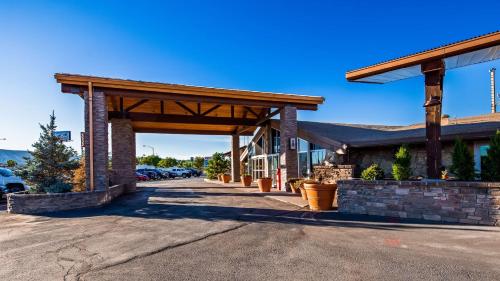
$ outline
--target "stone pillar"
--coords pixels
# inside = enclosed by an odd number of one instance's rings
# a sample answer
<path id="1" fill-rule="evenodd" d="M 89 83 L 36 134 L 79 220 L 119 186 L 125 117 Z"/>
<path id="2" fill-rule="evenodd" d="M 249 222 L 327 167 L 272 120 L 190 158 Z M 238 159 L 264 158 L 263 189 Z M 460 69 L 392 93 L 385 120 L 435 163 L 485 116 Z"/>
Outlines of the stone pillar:
<path id="1" fill-rule="evenodd" d="M 235 182 L 239 182 L 240 180 L 240 136 L 236 134 L 231 136 L 232 140 L 231 153 L 231 173 L 232 181 Z"/>
<path id="2" fill-rule="evenodd" d="M 108 115 L 106 97 L 103 92 L 94 92 L 92 101 L 93 109 L 93 163 L 94 185 L 94 190 L 106 190 L 108 186 Z M 86 186 L 87 190 L 90 190 L 90 145 L 89 106 L 89 96 L 88 92 L 84 92 L 85 108 L 85 150 L 86 172 Z"/>
<path id="3" fill-rule="evenodd" d="M 297 144 L 297 112 L 296 107 L 289 106 L 285 106 L 280 113 L 280 159 L 281 181 L 281 186 L 283 190 L 285 185 L 285 184 L 288 179 L 298 177 L 298 167 Z M 292 138 L 295 145 L 294 149 L 290 146 Z"/>
<path id="4" fill-rule="evenodd" d="M 111 133 L 112 141 L 112 160 L 113 180 L 113 184 L 124 184 L 128 193 L 136 190 L 135 163 L 135 133 L 132 127 L 132 123 L 130 119 L 112 119 L 111 121 L 112 135 Z"/>

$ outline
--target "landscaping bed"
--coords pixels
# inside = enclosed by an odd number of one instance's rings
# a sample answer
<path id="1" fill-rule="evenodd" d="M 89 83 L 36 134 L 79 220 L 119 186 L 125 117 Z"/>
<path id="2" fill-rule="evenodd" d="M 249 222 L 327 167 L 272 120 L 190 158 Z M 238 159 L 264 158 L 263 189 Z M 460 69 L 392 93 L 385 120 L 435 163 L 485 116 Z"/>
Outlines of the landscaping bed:
<path id="1" fill-rule="evenodd" d="M 108 203 L 125 192 L 125 185 L 114 185 L 105 190 L 101 190 L 90 192 L 79 192 L 57 193 L 41 193 L 37 194 L 21 193 L 13 193 L 7 195 L 7 210 L 9 213 L 24 214 L 32 214 L 68 210 L 100 206 Z"/>

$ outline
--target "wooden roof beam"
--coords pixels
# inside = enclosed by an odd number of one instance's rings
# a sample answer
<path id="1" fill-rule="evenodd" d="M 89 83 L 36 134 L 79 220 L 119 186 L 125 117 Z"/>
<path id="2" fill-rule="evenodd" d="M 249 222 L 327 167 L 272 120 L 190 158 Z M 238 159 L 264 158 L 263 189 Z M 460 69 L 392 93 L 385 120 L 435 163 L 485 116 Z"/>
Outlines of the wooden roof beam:
<path id="1" fill-rule="evenodd" d="M 125 109 L 125 112 L 128 112 L 132 110 L 149 101 L 148 99 L 143 99 L 139 101 L 130 106 Z"/>
<path id="2" fill-rule="evenodd" d="M 172 129 L 158 129 L 144 128 L 136 127 L 138 128 L 134 128 L 134 131 L 138 133 L 151 133 L 172 134 L 185 134 L 206 135 L 231 135 L 235 134 L 231 131 L 206 130 L 194 130 Z M 252 136 L 254 132 L 244 132 L 239 135 L 246 136 Z"/>
<path id="3" fill-rule="evenodd" d="M 135 112 L 129 112 L 125 114 L 124 118 L 129 118 L 133 121 L 142 122 L 156 122 L 171 123 L 194 124 L 222 125 L 249 126 L 256 126 L 256 119 L 238 118 L 221 117 L 217 117 L 194 115 L 184 115 L 162 114 L 143 113 Z M 108 112 L 108 119 L 123 118 L 121 112 L 117 111 Z"/>

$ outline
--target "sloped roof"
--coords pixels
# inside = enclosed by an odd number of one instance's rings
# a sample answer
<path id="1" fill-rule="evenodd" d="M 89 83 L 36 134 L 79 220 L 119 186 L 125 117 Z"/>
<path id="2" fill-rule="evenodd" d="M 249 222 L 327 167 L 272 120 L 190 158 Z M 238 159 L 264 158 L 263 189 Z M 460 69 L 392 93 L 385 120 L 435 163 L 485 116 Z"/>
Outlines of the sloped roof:
<path id="1" fill-rule="evenodd" d="M 417 124 L 406 126 L 396 126 L 356 124 L 329 123 L 305 121 L 298 121 L 299 138 L 302 135 L 308 135 L 308 141 L 314 142 L 318 140 L 317 144 L 324 146 L 325 139 L 331 141 L 326 143 L 338 143 L 345 144 L 351 147 L 368 147 L 390 145 L 399 145 L 405 143 L 425 143 L 425 124 Z M 500 113 L 490 114 L 470 117 L 451 119 L 443 118 L 442 135 L 442 141 L 452 140 L 458 137 L 465 139 L 475 139 L 489 137 L 493 135 L 497 130 L 500 130 Z M 279 120 L 272 120 L 272 126 L 279 129 Z M 340 147 L 337 145 L 331 145 L 335 147 Z"/>

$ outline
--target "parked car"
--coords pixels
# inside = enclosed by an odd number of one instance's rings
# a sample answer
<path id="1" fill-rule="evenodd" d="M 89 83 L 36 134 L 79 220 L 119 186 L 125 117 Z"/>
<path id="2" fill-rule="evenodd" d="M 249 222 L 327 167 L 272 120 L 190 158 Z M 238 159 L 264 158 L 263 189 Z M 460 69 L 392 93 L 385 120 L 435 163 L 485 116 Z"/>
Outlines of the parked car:
<path id="1" fill-rule="evenodd" d="M 174 178 L 174 175 L 167 170 L 161 169 L 150 169 L 150 170 L 155 172 L 161 176 L 161 178 L 165 179 L 170 178 Z"/>
<path id="2" fill-rule="evenodd" d="M 151 179 L 147 176 L 138 172 L 136 172 L 136 180 L 139 181 L 147 181 Z"/>
<path id="3" fill-rule="evenodd" d="M 159 168 L 156 170 L 158 170 L 163 174 L 164 178 L 175 178 L 175 175 L 166 168 Z"/>
<path id="4" fill-rule="evenodd" d="M 173 167 L 171 168 L 169 168 L 168 171 L 174 175 L 176 177 L 180 177 L 187 178 L 191 177 L 191 171 L 188 170 L 183 168 Z"/>
<path id="5" fill-rule="evenodd" d="M 25 191 L 29 189 L 29 188 L 20 177 L 14 175 L 14 174 L 11 170 L 4 168 L 0 168 L 0 194 L 4 194 L 16 192 Z"/>
<path id="6" fill-rule="evenodd" d="M 202 175 L 202 171 L 198 170 L 194 168 L 187 168 L 189 169 L 186 169 L 190 171 L 192 176 L 198 177 Z"/>
<path id="7" fill-rule="evenodd" d="M 161 174 L 151 169 L 139 169 L 135 171 L 137 172 L 144 175 L 148 176 L 151 180 L 158 180 L 162 178 Z"/>

